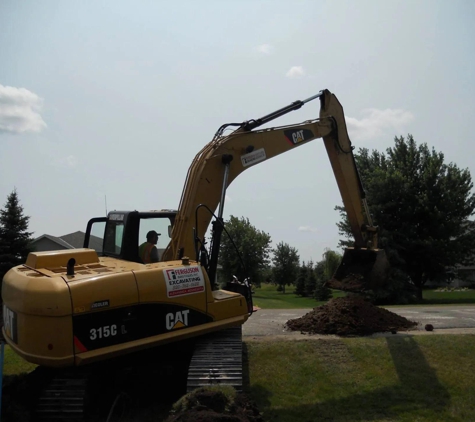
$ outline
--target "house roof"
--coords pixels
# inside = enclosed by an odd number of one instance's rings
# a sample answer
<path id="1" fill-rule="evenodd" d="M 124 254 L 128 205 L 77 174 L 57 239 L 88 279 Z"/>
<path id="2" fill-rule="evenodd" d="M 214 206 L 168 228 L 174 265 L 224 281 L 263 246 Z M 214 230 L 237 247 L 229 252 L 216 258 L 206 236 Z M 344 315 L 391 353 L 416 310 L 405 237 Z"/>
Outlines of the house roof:
<path id="1" fill-rule="evenodd" d="M 60 239 L 61 239 L 69 244 L 74 248 L 82 248 L 84 243 L 85 233 L 81 231 L 77 231 L 72 233 L 61 236 L 60 235 Z"/>
<path id="2" fill-rule="evenodd" d="M 67 249 L 73 249 L 74 247 L 66 241 L 59 237 L 51 236 L 53 235 L 44 234 L 33 240 L 31 243 L 33 245 L 42 239 L 46 238 L 62 246 Z"/>
<path id="3" fill-rule="evenodd" d="M 46 234 L 45 234 L 33 240 L 31 243 L 33 245 L 43 238 L 46 238 L 67 249 L 82 248 L 84 243 L 85 233 L 81 231 L 71 233 L 58 237 Z M 89 241 L 89 247 L 98 251 L 102 251 L 102 247 L 103 239 L 96 236 L 91 235 Z"/>

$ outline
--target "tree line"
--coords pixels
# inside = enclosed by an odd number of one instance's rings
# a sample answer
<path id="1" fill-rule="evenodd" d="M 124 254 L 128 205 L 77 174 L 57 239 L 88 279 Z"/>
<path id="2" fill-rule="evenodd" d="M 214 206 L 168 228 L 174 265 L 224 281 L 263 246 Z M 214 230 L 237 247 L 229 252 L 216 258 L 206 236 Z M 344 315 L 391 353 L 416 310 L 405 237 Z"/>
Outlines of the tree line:
<path id="1" fill-rule="evenodd" d="M 249 219 L 245 217 L 230 216 L 229 220 L 224 223 L 229 236 L 225 236 L 221 239 L 220 262 L 220 280 L 223 287 L 227 282 L 236 278 L 241 281 L 248 277 L 254 286 L 259 286 L 264 282 L 275 284 L 278 290 L 286 294 L 286 286 L 294 286 L 293 293 L 305 297 L 313 297 L 317 300 L 328 300 L 331 296 L 331 290 L 325 287 L 324 283 L 330 278 L 340 263 L 341 255 L 334 251 L 328 249 L 323 255 L 322 260 L 315 263 L 311 261 L 300 263 L 300 258 L 297 249 L 284 242 L 279 242 L 275 247 L 271 248 L 271 236 L 267 233 L 258 229 L 250 223 Z"/>

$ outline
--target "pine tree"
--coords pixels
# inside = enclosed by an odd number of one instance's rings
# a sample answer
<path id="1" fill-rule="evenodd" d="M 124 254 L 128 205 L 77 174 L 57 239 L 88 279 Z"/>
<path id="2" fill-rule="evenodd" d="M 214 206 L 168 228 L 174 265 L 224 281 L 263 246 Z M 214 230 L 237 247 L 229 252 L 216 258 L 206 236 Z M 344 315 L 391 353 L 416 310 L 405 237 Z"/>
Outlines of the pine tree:
<path id="1" fill-rule="evenodd" d="M 295 286 L 294 294 L 305 297 L 307 296 L 305 289 L 305 281 L 307 277 L 308 268 L 305 262 L 303 262 L 299 269 L 299 271 Z"/>
<path id="2" fill-rule="evenodd" d="M 23 214 L 23 208 L 20 204 L 16 190 L 15 188 L 7 198 L 4 210 L 0 210 L 0 281 L 2 281 L 5 274 L 13 267 L 25 262 L 30 251 L 29 244 L 32 239 L 31 237 L 32 233 L 27 231 L 30 217 Z"/>
<path id="3" fill-rule="evenodd" d="M 316 285 L 316 278 L 314 269 L 314 265 L 313 261 L 309 261 L 307 265 L 307 275 L 305 281 L 305 290 L 306 296 L 311 297 L 313 297 Z"/>
<path id="4" fill-rule="evenodd" d="M 327 265 L 326 260 L 322 260 L 317 263 L 314 270 L 316 279 L 316 283 L 314 292 L 313 297 L 318 301 L 326 301 L 332 297 L 332 290 L 325 286 L 325 282 L 329 280 L 326 275 L 327 273 Z"/>

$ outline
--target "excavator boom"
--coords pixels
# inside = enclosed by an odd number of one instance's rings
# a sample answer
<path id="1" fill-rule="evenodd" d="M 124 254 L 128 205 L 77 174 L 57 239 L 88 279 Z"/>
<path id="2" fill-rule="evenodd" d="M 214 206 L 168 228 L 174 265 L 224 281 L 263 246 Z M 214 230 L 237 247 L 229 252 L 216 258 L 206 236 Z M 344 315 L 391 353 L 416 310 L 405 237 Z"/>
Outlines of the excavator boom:
<path id="1" fill-rule="evenodd" d="M 201 204 L 205 204 L 210 209 L 215 211 L 221 199 L 224 171 L 223 160 L 231 158 L 226 188 L 230 185 L 235 178 L 248 168 L 297 147 L 328 134 L 332 131 L 331 121 L 318 119 L 297 125 L 292 125 L 250 132 L 240 129 L 229 135 L 207 145 L 195 158 L 188 172 L 185 185 L 172 234 L 171 246 L 165 252 L 164 260 L 175 259 L 180 255 L 193 256 L 195 248 L 194 246 L 193 229 L 196 228 L 196 234 L 199 238 L 203 238 L 213 216 L 208 211 L 199 213 L 197 225 L 194 218 L 195 209 Z"/>
<path id="2" fill-rule="evenodd" d="M 346 251 L 341 267 L 334 278 L 332 287 L 352 291 L 363 290 L 369 286 L 374 287 L 384 280 L 387 263 L 384 252 L 377 249 L 377 228 L 373 226 L 366 202 L 364 190 L 357 170 L 350 140 L 347 131 L 343 109 L 336 96 L 326 89 L 304 101 L 297 101 L 262 118 L 233 125 L 240 127 L 227 136 L 222 135 L 224 125 L 217 133 L 213 140 L 198 153 L 189 168 L 175 222 L 170 243 L 164 254 L 164 260 L 179 259 L 184 256 L 190 256 L 198 260 L 198 250 L 195 239 L 203 239 L 218 205 L 220 209 L 218 220 L 222 217 L 222 209 L 227 188 L 237 176 L 252 166 L 319 138 L 323 139 L 342 198 L 355 240 L 355 254 L 351 248 Z M 315 98 L 319 98 L 321 102 L 320 118 L 297 124 L 258 130 L 253 129 L 302 106 Z M 352 274 L 357 270 L 353 261 L 359 262 L 364 258 L 366 263 L 373 261 L 382 262 L 378 276 L 373 278 L 368 271 Z M 217 262 L 217 253 L 211 256 L 211 263 L 209 269 L 210 277 L 214 278 Z M 204 204 L 208 210 L 201 208 L 195 211 Z M 214 240 L 219 243 L 219 236 Z"/>

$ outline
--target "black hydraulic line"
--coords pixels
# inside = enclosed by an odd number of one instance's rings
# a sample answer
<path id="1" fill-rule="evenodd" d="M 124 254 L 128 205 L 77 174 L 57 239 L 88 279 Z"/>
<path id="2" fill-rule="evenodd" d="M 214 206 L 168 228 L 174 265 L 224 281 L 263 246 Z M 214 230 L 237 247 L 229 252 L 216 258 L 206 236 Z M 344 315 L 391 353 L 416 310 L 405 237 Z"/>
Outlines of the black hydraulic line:
<path id="1" fill-rule="evenodd" d="M 198 231 L 197 226 L 197 219 L 198 221 L 197 214 L 199 208 L 203 207 L 217 220 L 217 216 L 211 211 L 209 207 L 204 204 L 199 204 L 195 211 L 195 215 L 196 227 L 194 230 L 195 234 L 195 251 L 199 249 L 196 246 L 199 242 L 201 244 L 200 251 L 204 249 L 204 243 L 196 235 Z M 228 238 L 232 244 L 237 254 L 242 267 L 245 274 L 247 274 L 247 270 L 242 257 L 232 237 L 225 227 L 224 222 L 221 222 L 222 230 L 227 234 Z M 205 265 L 206 270 L 208 271 L 208 265 Z M 198 261 L 198 254 L 197 259 Z"/>
<path id="2" fill-rule="evenodd" d="M 366 198 L 366 193 L 364 188 L 362 179 L 359 172 L 357 164 L 355 158 L 354 154 L 351 154 L 351 157 L 354 168 L 356 173 L 358 185 L 359 185 L 360 193 L 362 200 L 365 200 Z"/>
<path id="3" fill-rule="evenodd" d="M 320 93 L 310 97 L 304 100 L 298 100 L 285 107 L 284 107 L 269 114 L 260 118 L 247 121 L 241 124 L 241 128 L 247 131 L 250 131 L 260 126 L 286 114 L 292 111 L 299 109 L 306 103 L 322 96 L 324 92 L 320 91 Z"/>
<path id="4" fill-rule="evenodd" d="M 220 246 L 221 236 L 223 230 L 224 222 L 223 224 L 224 203 L 228 180 L 230 166 L 233 156 L 228 154 L 222 156 L 222 161 L 224 165 L 224 172 L 221 196 L 218 213 L 217 220 L 212 223 L 213 225 L 212 246 L 208 269 L 208 275 L 211 283 L 214 283 L 217 270 L 218 259 Z"/>

